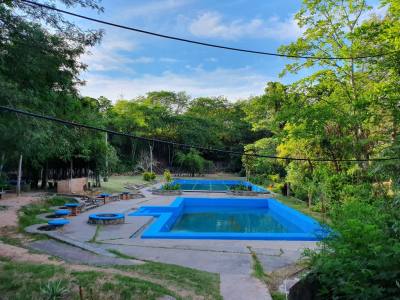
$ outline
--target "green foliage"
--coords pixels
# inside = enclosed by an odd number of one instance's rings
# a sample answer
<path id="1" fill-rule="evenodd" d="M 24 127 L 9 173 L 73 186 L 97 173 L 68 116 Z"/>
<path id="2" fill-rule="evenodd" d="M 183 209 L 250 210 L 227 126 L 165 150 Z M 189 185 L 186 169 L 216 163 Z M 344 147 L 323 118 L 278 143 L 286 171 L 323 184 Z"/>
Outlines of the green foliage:
<path id="1" fill-rule="evenodd" d="M 246 186 L 242 184 L 237 184 L 239 185 L 234 185 L 230 187 L 230 190 L 235 191 L 247 191 L 251 190 L 251 187 Z"/>
<path id="2" fill-rule="evenodd" d="M 68 294 L 69 290 L 67 287 L 65 282 L 61 280 L 57 280 L 55 281 L 50 281 L 46 283 L 47 284 L 41 286 L 40 290 L 41 296 L 42 294 L 43 299 L 50 300 L 55 300 L 62 299 Z"/>
<path id="3" fill-rule="evenodd" d="M 179 184 L 177 184 L 167 183 L 163 185 L 161 189 L 167 191 L 180 190 L 180 188 L 181 188 Z"/>
<path id="4" fill-rule="evenodd" d="M 212 163 L 203 158 L 197 150 L 191 149 L 188 153 L 178 152 L 176 156 L 176 161 L 180 168 L 186 171 L 187 171 L 193 176 L 196 174 L 201 174 L 205 171 L 210 168 Z"/>
<path id="5" fill-rule="evenodd" d="M 148 181 L 152 181 L 156 179 L 156 174 L 153 172 L 144 172 L 143 175 L 143 180 Z"/>
<path id="6" fill-rule="evenodd" d="M 319 292 L 322 298 L 367 299 L 397 299 L 400 289 L 399 285 L 400 271 L 400 233 L 397 229 L 399 225 L 399 202 L 385 200 L 385 202 L 376 200 L 373 204 L 357 201 L 351 201 L 344 204 L 340 207 L 335 208 L 332 214 L 332 226 L 336 233 L 330 238 L 323 241 L 321 250 L 307 253 L 310 259 L 313 279 L 319 281 L 322 287 Z"/>
<path id="7" fill-rule="evenodd" d="M 172 180 L 172 176 L 170 171 L 169 170 L 165 170 L 163 174 L 164 178 L 166 182 L 171 182 Z"/>

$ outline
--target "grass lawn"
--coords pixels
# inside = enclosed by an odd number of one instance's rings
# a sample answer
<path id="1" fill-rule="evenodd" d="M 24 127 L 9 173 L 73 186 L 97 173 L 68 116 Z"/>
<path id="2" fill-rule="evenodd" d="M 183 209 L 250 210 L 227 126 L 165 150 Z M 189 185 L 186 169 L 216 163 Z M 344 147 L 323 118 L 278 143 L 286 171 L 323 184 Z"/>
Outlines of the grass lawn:
<path id="1" fill-rule="evenodd" d="M 156 299 L 165 295 L 169 295 L 178 299 L 182 299 L 173 291 L 164 286 L 140 279 L 122 275 L 93 271 L 82 271 L 77 272 L 68 270 L 63 267 L 45 264 L 37 264 L 22 262 L 3 261 L 0 261 L 0 291 L 1 299 L 17 299 L 21 300 L 40 299 L 142 299 Z"/>
<path id="2" fill-rule="evenodd" d="M 305 202 L 293 197 L 289 197 L 278 194 L 274 197 L 282 202 L 282 203 L 299 211 L 311 217 L 312 217 L 322 223 L 325 223 L 329 225 L 330 219 L 325 216 L 322 213 L 314 211 L 309 208 Z"/>
<path id="3" fill-rule="evenodd" d="M 144 184 L 149 182 L 144 181 L 142 175 L 137 175 L 135 176 L 111 176 L 109 177 L 107 182 L 102 182 L 102 185 L 101 190 L 108 193 L 114 193 L 121 192 L 127 190 L 123 187 L 129 184 Z M 162 180 L 162 176 L 158 175 L 156 178 L 157 181 Z"/>

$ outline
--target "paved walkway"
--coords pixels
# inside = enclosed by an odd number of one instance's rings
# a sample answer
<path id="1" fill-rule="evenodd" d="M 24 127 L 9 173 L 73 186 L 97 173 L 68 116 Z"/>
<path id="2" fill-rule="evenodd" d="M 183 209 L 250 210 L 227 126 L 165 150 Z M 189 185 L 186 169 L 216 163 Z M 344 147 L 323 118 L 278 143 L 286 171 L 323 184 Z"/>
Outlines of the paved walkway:
<path id="1" fill-rule="evenodd" d="M 145 198 L 112 202 L 70 219 L 71 223 L 61 232 L 54 232 L 50 233 L 53 237 L 78 246 L 108 256 L 105 261 L 114 261 L 107 250 L 114 249 L 141 260 L 149 260 L 180 265 L 221 274 L 221 292 L 224 298 L 233 300 L 248 299 L 271 299 L 268 290 L 265 285 L 251 275 L 252 271 L 252 260 L 248 246 L 256 253 L 266 271 L 269 272 L 296 262 L 305 248 L 315 248 L 316 244 L 312 242 L 282 241 L 252 241 L 230 240 L 203 240 L 141 239 L 140 235 L 147 226 L 153 221 L 153 217 L 132 217 L 126 215 L 144 205 L 169 205 L 177 196 L 160 196 L 152 195 L 148 189 L 143 189 Z M 96 233 L 96 226 L 87 224 L 88 215 L 95 212 L 103 212 L 124 213 L 126 217 L 125 224 L 99 227 L 96 237 L 96 244 L 87 242 L 94 238 Z M 67 259 L 76 259 L 77 254 L 76 250 L 68 249 L 62 251 L 56 247 L 52 243 L 42 242 L 32 246 L 49 251 L 53 251 L 58 254 L 53 254 Z M 197 193 L 191 192 L 184 195 L 191 197 L 233 197 L 222 193 Z M 97 259 L 85 257 L 94 263 L 98 263 Z"/>

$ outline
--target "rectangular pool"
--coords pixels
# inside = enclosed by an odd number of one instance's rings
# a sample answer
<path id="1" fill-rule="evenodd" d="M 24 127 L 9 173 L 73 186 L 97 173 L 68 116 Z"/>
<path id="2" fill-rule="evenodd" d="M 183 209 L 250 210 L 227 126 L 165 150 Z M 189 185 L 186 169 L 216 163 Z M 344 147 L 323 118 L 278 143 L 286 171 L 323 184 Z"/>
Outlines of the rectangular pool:
<path id="1" fill-rule="evenodd" d="M 269 191 L 262 187 L 258 186 L 246 181 L 240 180 L 218 180 L 196 179 L 174 179 L 171 184 L 179 184 L 182 191 L 201 191 L 220 192 L 224 192 L 229 191 L 231 187 L 241 185 L 248 187 L 250 191 L 267 193 Z"/>
<path id="2" fill-rule="evenodd" d="M 228 239 L 251 240 L 319 240 L 326 235 L 326 230 L 315 220 L 271 198 L 265 199 L 250 199 L 210 198 L 193 198 L 179 197 L 169 206 L 144 206 L 129 215 L 136 216 L 153 216 L 157 218 L 142 234 L 141 238 L 202 239 Z"/>

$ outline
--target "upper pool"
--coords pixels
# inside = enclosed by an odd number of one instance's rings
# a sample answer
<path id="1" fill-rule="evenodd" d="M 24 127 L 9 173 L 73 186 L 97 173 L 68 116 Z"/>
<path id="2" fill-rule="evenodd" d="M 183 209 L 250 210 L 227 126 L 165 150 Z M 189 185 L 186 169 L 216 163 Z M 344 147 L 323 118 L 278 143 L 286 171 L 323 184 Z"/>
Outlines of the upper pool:
<path id="1" fill-rule="evenodd" d="M 249 190 L 256 192 L 269 192 L 262 187 L 258 186 L 246 181 L 240 180 L 208 180 L 202 179 L 198 180 L 194 179 L 175 179 L 171 184 L 179 184 L 182 191 L 198 191 L 221 192 L 229 191 L 231 187 L 241 185 L 248 187 Z"/>
<path id="2" fill-rule="evenodd" d="M 143 234 L 142 238 L 198 239 L 229 239 L 252 240 L 306 240 L 315 241 L 325 237 L 327 232 L 317 221 L 271 198 L 266 199 L 196 198 L 179 197 L 169 206 L 144 206 L 129 215 L 136 216 L 153 216 L 158 217 Z"/>

